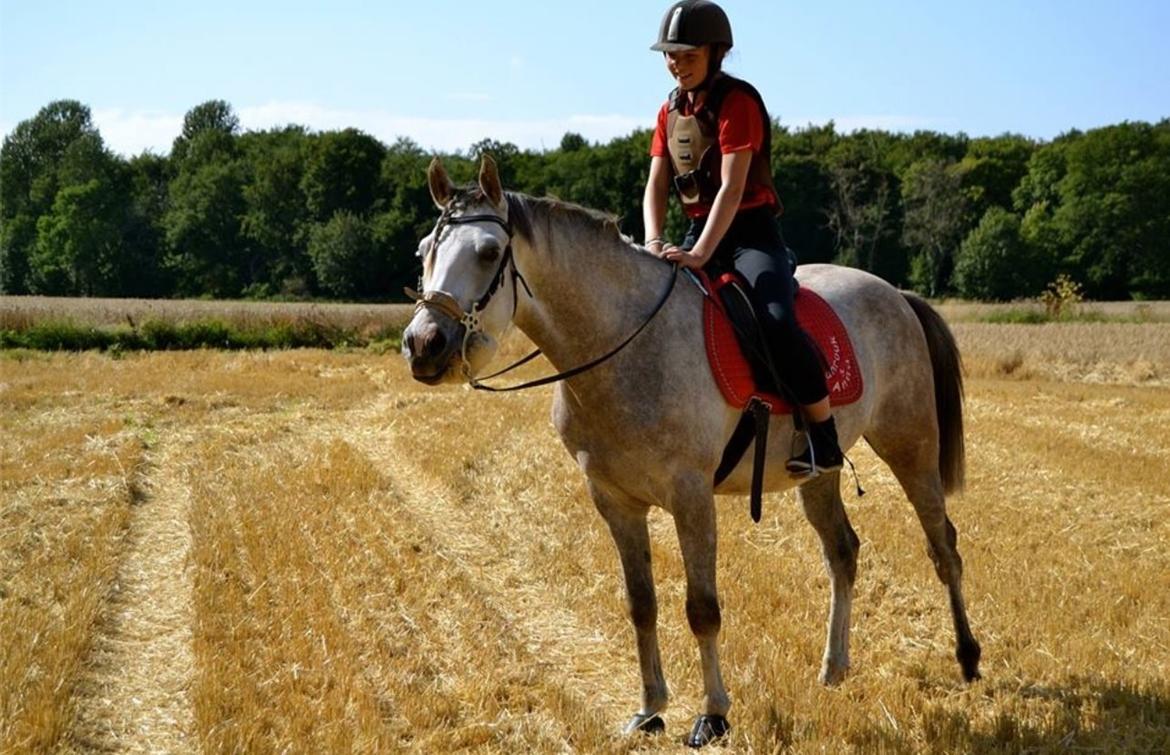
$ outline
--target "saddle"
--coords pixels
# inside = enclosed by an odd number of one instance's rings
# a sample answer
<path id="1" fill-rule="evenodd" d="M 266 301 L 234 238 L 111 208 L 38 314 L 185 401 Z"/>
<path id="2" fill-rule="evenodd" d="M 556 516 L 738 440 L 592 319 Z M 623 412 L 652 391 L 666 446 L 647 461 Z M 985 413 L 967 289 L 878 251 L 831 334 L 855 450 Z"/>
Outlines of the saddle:
<path id="1" fill-rule="evenodd" d="M 798 429 L 803 421 L 795 409 L 797 403 L 785 388 L 774 365 L 764 332 L 752 307 L 746 282 L 732 270 L 713 279 L 699 270 L 694 278 L 704 294 L 704 335 L 709 364 L 714 378 L 728 404 L 744 412 L 726 447 L 713 481 L 716 486 L 730 475 L 754 441 L 755 445 L 751 491 L 751 514 L 754 521 L 760 521 L 763 475 L 770 415 L 793 414 Z M 798 322 L 819 349 L 832 406 L 846 405 L 859 399 L 863 391 L 862 377 L 850 339 L 840 319 L 824 299 L 810 289 L 798 288 L 795 298 L 795 314 Z"/>

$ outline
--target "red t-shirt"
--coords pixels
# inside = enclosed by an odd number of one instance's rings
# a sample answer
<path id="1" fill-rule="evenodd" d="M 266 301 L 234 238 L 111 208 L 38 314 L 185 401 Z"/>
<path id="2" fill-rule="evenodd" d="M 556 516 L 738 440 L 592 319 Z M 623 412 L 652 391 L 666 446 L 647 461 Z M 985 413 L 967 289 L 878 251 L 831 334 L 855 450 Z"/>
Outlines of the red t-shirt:
<path id="1" fill-rule="evenodd" d="M 764 124 L 760 108 L 753 97 L 741 89 L 734 89 L 725 96 L 718 119 L 718 143 L 721 154 L 725 155 L 745 150 L 758 154 L 762 150 L 764 139 Z M 773 189 L 768 186 L 752 182 L 749 176 L 738 211 L 764 206 L 779 207 L 779 201 Z M 669 105 L 669 100 L 660 107 L 650 149 L 650 156 L 669 158 L 666 127 Z M 689 217 L 702 217 L 710 213 L 711 205 L 701 202 L 684 208 Z M 679 115 L 691 115 L 690 105 L 684 97 Z"/>

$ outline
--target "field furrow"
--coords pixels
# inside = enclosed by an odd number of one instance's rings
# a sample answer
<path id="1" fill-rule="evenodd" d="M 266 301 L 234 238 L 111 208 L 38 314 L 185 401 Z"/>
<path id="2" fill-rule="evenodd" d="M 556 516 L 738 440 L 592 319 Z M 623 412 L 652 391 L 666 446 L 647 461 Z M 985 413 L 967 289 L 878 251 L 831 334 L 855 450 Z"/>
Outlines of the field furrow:
<path id="1" fill-rule="evenodd" d="M 108 604 L 76 689 L 78 712 L 62 750 L 76 752 L 157 752 L 180 753 L 196 751 L 189 691 L 193 672 L 191 627 L 194 621 L 188 563 L 190 543 L 188 490 L 182 481 L 181 464 L 189 444 L 170 437 L 165 444 L 146 453 L 142 494 L 131 510 L 124 548 Z"/>

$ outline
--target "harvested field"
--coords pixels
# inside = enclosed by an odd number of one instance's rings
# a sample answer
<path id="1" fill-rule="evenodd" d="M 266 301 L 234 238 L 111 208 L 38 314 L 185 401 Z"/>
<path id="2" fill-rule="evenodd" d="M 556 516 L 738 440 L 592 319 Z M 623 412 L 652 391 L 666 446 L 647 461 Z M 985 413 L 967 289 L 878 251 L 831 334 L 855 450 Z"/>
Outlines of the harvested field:
<path id="1" fill-rule="evenodd" d="M 1099 302 L 1093 301 L 1068 304 L 1070 316 L 1099 321 L 1120 320 L 1139 322 L 1170 322 L 1170 301 L 1131 301 Z M 983 321 L 1012 312 L 1045 313 L 1045 304 L 1032 300 L 1007 303 L 984 303 L 959 300 L 945 300 L 933 303 L 950 323 Z"/>
<path id="2" fill-rule="evenodd" d="M 0 355 L 0 752 L 578 752 L 676 751 L 702 694 L 697 652 L 684 615 L 683 572 L 672 525 L 659 511 L 650 518 L 664 668 L 673 696 L 666 738 L 628 742 L 616 730 L 637 707 L 640 687 L 615 549 L 548 421 L 550 389 L 502 396 L 417 386 L 395 354 L 307 351 Z M 724 674 L 734 702 L 728 752 L 1166 752 L 1170 745 L 1170 417 L 1168 325 L 963 325 L 955 326 L 971 369 L 967 389 L 968 491 L 949 502 L 965 563 L 967 600 L 984 653 L 983 681 L 964 686 L 956 664 L 945 592 L 934 576 L 916 519 L 892 477 L 863 444 L 854 454 L 868 496 L 845 501 L 862 543 L 853 620 L 853 673 L 838 689 L 817 685 L 828 590 L 817 539 L 789 494 L 766 496 L 762 524 L 752 525 L 743 498 L 720 499 L 719 532 Z M 1153 377 L 1134 370 L 1138 359 L 1152 363 Z"/>
<path id="3" fill-rule="evenodd" d="M 1026 378 L 1043 377 L 1064 381 L 1167 386 L 1170 382 L 1170 323 L 1050 323 L 1031 325 L 1019 325 L 973 322 L 959 322 L 952 325 L 969 374 L 981 376 Z"/>
<path id="4" fill-rule="evenodd" d="M 23 296 L 0 296 L 0 329 L 21 330 L 34 323 L 58 320 L 88 326 L 101 327 L 133 325 L 154 321 L 177 324 L 211 320 L 217 320 L 239 327 L 267 327 L 305 322 L 319 323 L 347 331 L 370 332 L 405 326 L 413 310 L 413 305 L 394 304 L 296 303 L 273 302 L 82 298 Z"/>

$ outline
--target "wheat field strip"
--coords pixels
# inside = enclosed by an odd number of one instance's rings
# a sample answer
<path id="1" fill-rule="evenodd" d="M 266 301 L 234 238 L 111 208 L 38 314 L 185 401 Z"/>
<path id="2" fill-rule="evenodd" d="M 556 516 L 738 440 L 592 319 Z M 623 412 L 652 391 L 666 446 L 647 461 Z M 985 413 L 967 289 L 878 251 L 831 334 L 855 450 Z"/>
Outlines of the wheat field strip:
<path id="1" fill-rule="evenodd" d="M 141 496 L 144 445 L 136 432 L 98 412 L 54 411 L 40 420 L 5 411 L 3 425 L 0 532 L 0 638 L 4 638 L 0 662 L 0 752 L 45 750 L 61 741 L 71 726 L 76 707 L 74 688 L 89 653 L 123 553 L 132 507 Z"/>

